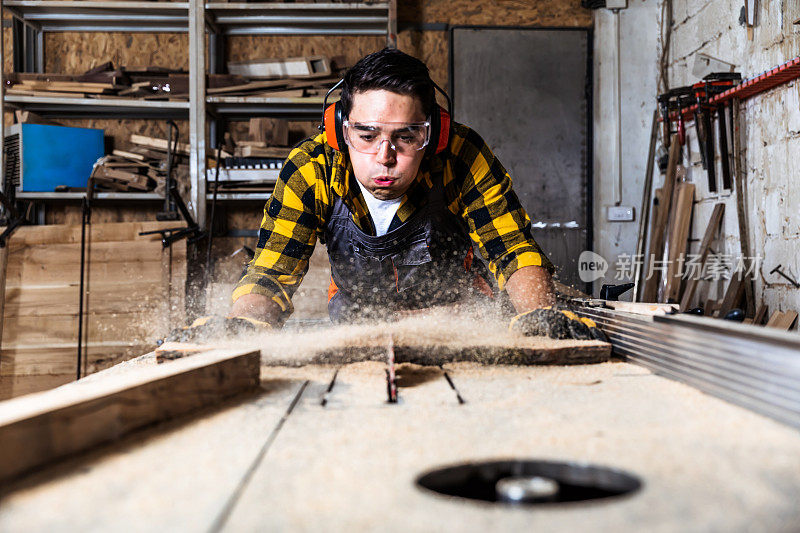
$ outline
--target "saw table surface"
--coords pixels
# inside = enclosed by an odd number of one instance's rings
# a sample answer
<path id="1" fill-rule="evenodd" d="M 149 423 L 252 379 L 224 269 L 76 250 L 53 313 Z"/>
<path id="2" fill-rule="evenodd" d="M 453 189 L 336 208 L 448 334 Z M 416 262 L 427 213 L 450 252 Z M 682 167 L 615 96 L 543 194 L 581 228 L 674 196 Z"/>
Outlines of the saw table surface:
<path id="1" fill-rule="evenodd" d="M 361 362 L 342 366 L 262 367 L 262 388 L 255 394 L 134 434 L 115 444 L 73 458 L 39 472 L 8 488 L 0 501 L 0 531 L 182 531 L 347 530 L 434 531 L 531 530 L 539 526 L 549 531 L 797 531 L 800 527 L 800 435 L 798 431 L 626 363 L 568 366 L 486 366 L 460 362 L 439 367 L 399 365 L 400 404 L 387 405 L 383 363 Z M 415 486 L 415 479 L 428 469 L 470 461 L 510 458 L 580 461 L 624 470 L 640 478 L 644 487 L 632 495 L 599 501 L 518 508 L 441 496 Z M 337 369 L 336 381 L 324 407 L 320 403 Z M 445 370 L 465 401 L 462 405 L 443 374 Z"/>

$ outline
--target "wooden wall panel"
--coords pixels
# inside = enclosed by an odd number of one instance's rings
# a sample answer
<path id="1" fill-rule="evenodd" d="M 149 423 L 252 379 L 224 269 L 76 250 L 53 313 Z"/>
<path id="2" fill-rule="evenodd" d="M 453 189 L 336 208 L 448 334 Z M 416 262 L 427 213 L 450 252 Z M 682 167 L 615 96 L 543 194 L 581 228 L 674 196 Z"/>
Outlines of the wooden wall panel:
<path id="1" fill-rule="evenodd" d="M 171 253 L 161 247 L 159 235 L 139 236 L 138 232 L 175 226 L 170 222 L 126 223 L 120 224 L 92 224 L 88 240 L 85 311 L 86 373 L 92 373 L 144 352 L 153 347 L 156 340 L 184 323 L 183 310 L 186 269 L 186 242 L 182 241 L 174 245 Z M 10 238 L 3 344 L 0 354 L 0 398 L 45 389 L 54 384 L 73 379 L 76 371 L 79 296 L 80 226 L 55 225 L 22 227 Z"/>

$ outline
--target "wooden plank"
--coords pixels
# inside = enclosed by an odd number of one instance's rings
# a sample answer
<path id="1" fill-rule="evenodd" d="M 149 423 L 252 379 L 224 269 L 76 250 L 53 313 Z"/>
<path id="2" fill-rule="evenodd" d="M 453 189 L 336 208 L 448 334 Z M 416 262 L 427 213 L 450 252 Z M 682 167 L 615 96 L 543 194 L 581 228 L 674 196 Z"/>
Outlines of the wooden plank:
<path id="1" fill-rule="evenodd" d="M 163 294 L 163 285 L 159 282 L 123 282 L 119 283 L 90 283 L 87 292 L 86 311 L 90 313 L 103 314 L 121 313 L 126 314 L 150 309 L 157 306 L 167 295 Z M 68 285 L 57 285 L 8 287 L 6 291 L 6 305 L 5 316 L 33 316 L 42 317 L 54 315 L 77 314 L 79 290 L 77 283 Z"/>
<path id="2" fill-rule="evenodd" d="M 673 206 L 668 231 L 666 256 L 668 261 L 666 275 L 663 280 L 659 299 L 664 302 L 675 302 L 679 301 L 682 273 L 679 268 L 685 262 L 695 189 L 694 184 L 684 183 L 679 183 L 674 193 Z"/>
<path id="3" fill-rule="evenodd" d="M 135 144 L 164 151 L 168 151 L 168 139 L 154 138 L 136 134 L 131 134 L 130 141 Z M 176 152 L 186 155 L 190 155 L 190 145 L 188 144 L 179 142 L 177 145 Z"/>
<path id="4" fill-rule="evenodd" d="M 784 315 L 784 313 L 780 311 L 774 311 L 770 316 L 765 326 L 768 327 L 778 327 L 778 324 L 781 323 Z"/>
<path id="5" fill-rule="evenodd" d="M 71 385 L 6 401 L 0 404 L 0 457 L 14 457 L 14 461 L 0 461 L 0 480 L 7 481 L 55 460 L 116 439 L 141 427 L 188 413 L 204 406 L 215 404 L 225 398 L 255 389 L 260 383 L 259 351 L 249 350 L 216 350 L 161 365 L 137 368 L 120 374 L 111 374 L 84 384 L 80 381 Z"/>
<path id="6" fill-rule="evenodd" d="M 283 119 L 279 119 L 260 117 L 255 118 L 251 118 L 249 122 L 249 136 L 251 141 L 262 142 L 266 145 L 279 146 L 284 146 L 288 145 L 288 121 Z"/>
<path id="7" fill-rule="evenodd" d="M 753 324 L 758 325 L 763 325 L 764 321 L 768 311 L 768 307 L 763 304 L 758 306 L 753 319 Z"/>
<path id="8" fill-rule="evenodd" d="M 291 150 L 290 148 L 280 148 L 276 147 L 262 148 L 251 146 L 245 146 L 241 148 L 242 157 L 248 157 L 287 158 Z"/>
<path id="9" fill-rule="evenodd" d="M 14 346 L 4 347 L 0 353 L 0 376 L 4 379 L 9 376 L 20 375 L 37 375 L 76 374 L 77 354 L 77 341 L 55 344 L 33 344 L 25 346 Z M 151 349 L 155 343 L 109 341 L 111 342 L 89 342 L 85 344 L 86 373 L 90 374 L 109 367 L 120 362 L 137 356 Z"/>
<path id="10" fill-rule="evenodd" d="M 9 286 L 60 284 L 75 283 L 79 278 L 79 262 L 69 262 L 62 265 L 54 263 L 27 263 L 16 260 L 12 260 L 9 264 L 7 281 Z M 110 262 L 96 262 L 91 265 L 91 282 L 111 282 L 120 280 L 137 281 L 154 281 L 160 279 L 162 266 L 161 261 L 150 261 L 135 260 L 135 261 L 118 263 Z M 172 255 L 177 267 L 185 266 L 185 256 L 179 256 L 177 252 Z"/>
<path id="11" fill-rule="evenodd" d="M 626 312 L 651 316 L 672 314 L 679 311 L 678 305 L 669 303 L 665 304 L 653 303 L 636 303 L 620 301 L 607 301 L 605 305 L 617 311 Z"/>
<path id="12" fill-rule="evenodd" d="M 131 152 L 120 150 L 115 150 L 111 153 L 114 155 L 130 159 L 141 161 L 145 160 L 145 156 Z"/>
<path id="13" fill-rule="evenodd" d="M 111 241 L 107 242 L 91 242 L 87 248 L 87 259 L 91 264 L 102 263 L 147 262 L 160 260 L 162 247 L 161 241 L 140 241 L 118 242 Z M 14 260 L 23 264 L 51 265 L 60 263 L 80 263 L 80 244 L 50 244 L 46 246 L 36 245 L 21 245 L 9 245 Z"/>
<path id="14" fill-rule="evenodd" d="M 91 224 L 89 233 L 92 242 L 119 241 L 161 241 L 158 234 L 143 236 L 138 236 L 141 231 L 151 231 L 181 226 L 180 222 L 145 221 L 147 222 L 131 222 Z M 11 247 L 21 244 L 64 244 L 81 242 L 81 225 L 57 225 L 25 226 L 18 228 L 10 241 Z"/>
<path id="15" fill-rule="evenodd" d="M 791 310 L 782 313 L 773 321 L 772 317 L 770 320 L 771 324 L 768 322 L 767 326 L 783 330 L 788 330 L 792 329 L 796 322 L 798 318 L 798 312 Z"/>
<path id="16" fill-rule="evenodd" d="M 86 321 L 86 338 L 91 342 L 127 341 L 142 344 L 155 341 L 159 332 L 164 329 L 154 308 L 150 310 L 120 314 L 89 314 Z M 9 349 L 17 345 L 44 344 L 59 344 L 75 342 L 78 326 L 76 314 L 50 315 L 46 320 L 33 316 L 7 316 L 4 325 L 3 349 Z M 169 323 L 178 325 L 176 320 Z"/>
<path id="17" fill-rule="evenodd" d="M 701 272 L 707 260 L 711 248 L 711 244 L 718 232 L 724 215 L 724 203 L 717 203 L 714 208 L 711 215 L 699 249 L 699 268 Z M 680 305 L 681 311 L 685 311 L 690 308 L 695 291 L 700 280 L 699 276 L 693 275 L 688 280 L 686 286 Z"/>
<path id="18" fill-rule="evenodd" d="M 239 62 L 228 62 L 228 70 L 231 74 L 253 78 L 271 78 L 317 76 L 327 76 L 331 74 L 331 68 L 329 60 L 323 56 L 300 56 L 302 57 L 253 59 Z"/>
<path id="19" fill-rule="evenodd" d="M 744 276 L 742 272 L 738 271 L 733 274 L 719 308 L 716 312 L 714 316 L 723 317 L 730 311 L 737 307 L 743 295 L 744 289 Z"/>
<path id="20" fill-rule="evenodd" d="M 286 86 L 288 80 L 275 80 L 269 81 L 250 82 L 245 84 L 214 88 L 210 88 L 206 90 L 208 95 L 222 95 L 233 92 L 241 92 L 267 89 Z"/>
<path id="21" fill-rule="evenodd" d="M 5 400 L 24 395 L 51 389 L 75 380 L 76 373 L 74 369 L 70 372 L 65 374 L 49 375 L 40 375 L 6 376 L 0 377 L 0 400 Z"/>
<path id="22" fill-rule="evenodd" d="M 663 261 L 665 231 L 670 211 L 673 191 L 675 186 L 678 162 L 680 157 L 680 146 L 677 135 L 673 135 L 670 147 L 668 165 L 662 190 L 662 197 L 656 213 L 657 217 L 653 226 L 653 234 L 649 249 L 649 255 L 657 261 Z M 658 289 L 660 281 L 659 269 L 654 269 L 652 278 L 646 280 L 642 301 L 647 302 L 655 302 L 658 297 Z"/>

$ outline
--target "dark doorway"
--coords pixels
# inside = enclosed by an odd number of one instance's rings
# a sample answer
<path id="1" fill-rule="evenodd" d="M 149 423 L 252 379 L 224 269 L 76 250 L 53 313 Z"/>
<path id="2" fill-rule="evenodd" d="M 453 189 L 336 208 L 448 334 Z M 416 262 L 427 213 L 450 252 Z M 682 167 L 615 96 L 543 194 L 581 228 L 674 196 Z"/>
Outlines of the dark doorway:
<path id="1" fill-rule="evenodd" d="M 454 27 L 451 36 L 451 93 L 453 97 L 455 120 L 470 126 L 484 138 L 510 174 L 516 191 L 532 220 L 534 237 L 557 268 L 556 278 L 563 283 L 586 290 L 578 275 L 578 257 L 582 251 L 591 249 L 592 228 L 590 159 L 591 155 L 590 102 L 591 79 L 590 32 L 585 29 L 562 29 Z"/>

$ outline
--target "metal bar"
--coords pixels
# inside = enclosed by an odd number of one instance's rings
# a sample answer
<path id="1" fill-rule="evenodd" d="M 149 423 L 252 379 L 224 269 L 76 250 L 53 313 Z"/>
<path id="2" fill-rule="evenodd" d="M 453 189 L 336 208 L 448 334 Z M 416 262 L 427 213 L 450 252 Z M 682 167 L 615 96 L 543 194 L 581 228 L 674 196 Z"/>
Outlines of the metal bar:
<path id="1" fill-rule="evenodd" d="M 189 93 L 190 147 L 190 179 L 191 189 L 190 193 L 191 203 L 190 208 L 199 227 L 205 227 L 206 221 L 206 103 L 205 84 L 205 3 L 201 0 L 191 0 L 189 4 L 189 49 L 190 54 L 189 63 Z"/>
<path id="2" fill-rule="evenodd" d="M 615 353 L 650 369 L 655 373 L 680 381 L 713 395 L 800 429 L 800 338 L 790 333 L 699 317 L 681 315 L 646 317 L 599 308 L 582 307 L 579 313 L 596 320 L 609 337 Z"/>
<path id="3" fill-rule="evenodd" d="M 382 26 L 377 28 L 361 29 L 325 28 L 320 27 L 312 28 L 280 27 L 248 27 L 225 27 L 224 33 L 227 35 L 385 35 L 385 27 Z"/>
<path id="4" fill-rule="evenodd" d="M 397 22 L 397 0 L 390 0 L 388 8 L 387 19 L 387 47 L 393 48 L 397 48 L 397 35 L 398 31 Z"/>
<path id="5" fill-rule="evenodd" d="M 645 265 L 644 260 L 638 261 L 639 257 L 644 258 L 645 246 L 647 238 L 647 232 L 650 215 L 650 208 L 652 201 L 652 186 L 655 158 L 656 143 L 658 131 L 658 110 L 657 106 L 653 113 L 651 128 L 650 142 L 646 167 L 645 177 L 640 215 L 638 236 L 635 259 L 634 287 L 632 293 L 632 301 L 636 302 L 640 300 L 640 288 L 643 269 Z"/>
<path id="6" fill-rule="evenodd" d="M 34 52 L 35 56 L 34 63 L 34 70 L 38 73 L 45 73 L 45 48 L 44 31 L 40 29 L 35 31 L 35 39 Z"/>

